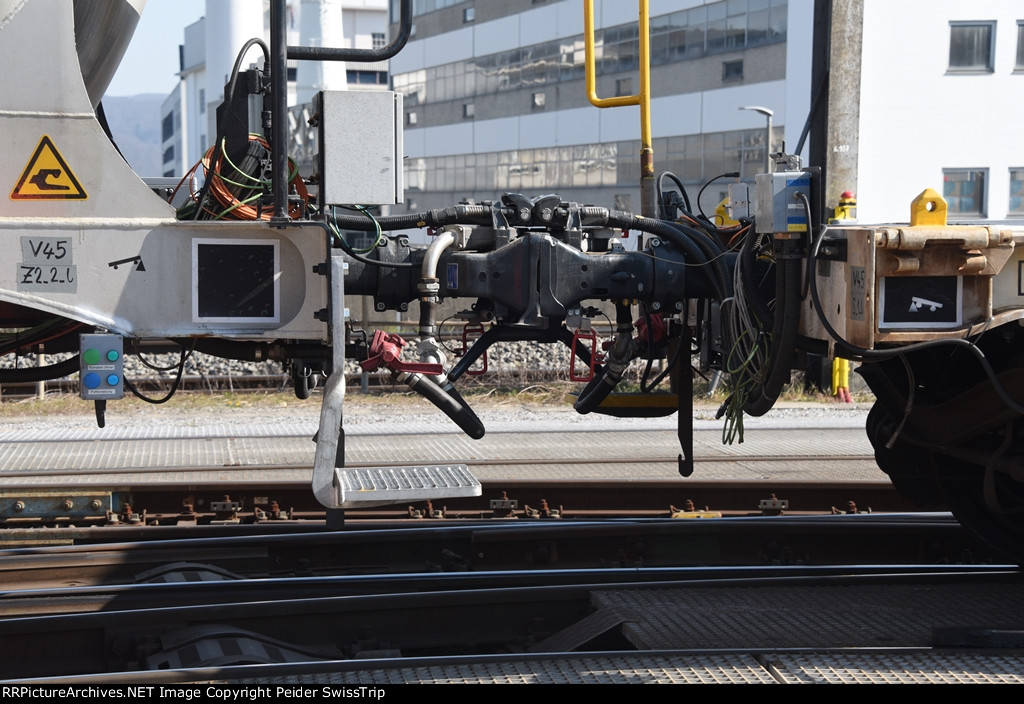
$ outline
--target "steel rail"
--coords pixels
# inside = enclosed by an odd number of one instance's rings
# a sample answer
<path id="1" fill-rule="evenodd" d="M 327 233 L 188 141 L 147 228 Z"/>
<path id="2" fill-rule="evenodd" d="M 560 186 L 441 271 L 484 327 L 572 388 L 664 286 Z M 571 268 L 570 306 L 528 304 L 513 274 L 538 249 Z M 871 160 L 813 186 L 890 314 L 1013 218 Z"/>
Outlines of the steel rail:
<path id="1" fill-rule="evenodd" d="M 224 667 L 247 661 L 240 653 L 234 660 L 218 658 L 216 675 L 208 666 L 214 664 L 181 649 L 204 640 L 226 643 L 244 637 L 271 643 L 276 647 L 310 654 L 327 645 L 331 648 L 306 658 L 304 672 L 311 673 L 343 667 L 399 666 L 416 662 L 415 656 L 434 656 L 435 667 L 471 654 L 516 652 L 528 658 L 531 650 L 550 658 L 570 653 L 557 647 L 559 634 L 568 634 L 595 610 L 595 594 L 705 590 L 723 590 L 727 593 L 785 594 L 786 603 L 800 603 L 808 589 L 829 590 L 836 597 L 851 598 L 851 590 L 864 589 L 876 598 L 883 588 L 905 594 L 922 589 L 950 594 L 943 622 L 973 624 L 972 615 L 957 609 L 960 592 L 986 587 L 1012 605 L 1023 589 L 1019 572 L 999 569 L 908 571 L 894 567 L 884 574 L 869 566 L 864 574 L 854 567 L 841 574 L 787 576 L 786 570 L 746 577 L 734 574 L 718 579 L 627 581 L 592 580 L 593 573 L 567 574 L 531 585 L 508 585 L 497 575 L 496 583 L 450 586 L 420 593 L 409 588 L 381 594 L 315 595 L 278 599 L 255 593 L 253 600 L 233 598 L 228 587 L 189 587 L 190 593 L 204 589 L 212 597 L 198 603 L 167 603 L 142 609 L 113 601 L 105 611 L 44 615 L 36 614 L 0 619 L 0 640 L 17 644 L 0 663 L 0 679 L 66 678 L 70 675 L 93 675 L 94 682 L 106 675 L 123 683 L 129 675 L 153 676 L 139 671 L 148 663 L 164 680 L 230 682 L 267 672 L 253 668 L 225 671 Z M 778 635 L 754 622 L 718 639 L 722 644 L 707 651 L 798 650 L 877 646 L 879 635 L 890 630 L 884 620 L 865 618 L 854 628 L 826 631 L 807 603 L 797 615 L 803 625 L 804 645 L 779 644 Z M 383 661 L 349 660 L 358 651 L 342 652 L 336 644 L 358 649 L 368 636 L 387 636 L 389 650 L 403 655 L 385 656 Z M 918 633 L 905 632 L 901 641 L 886 643 L 891 648 L 925 648 Z M 906 608 L 927 624 L 936 620 L 936 612 L 922 612 L 910 603 Z M 678 641 L 700 642 L 682 633 Z M 990 601 L 987 613 L 1003 607 Z"/>

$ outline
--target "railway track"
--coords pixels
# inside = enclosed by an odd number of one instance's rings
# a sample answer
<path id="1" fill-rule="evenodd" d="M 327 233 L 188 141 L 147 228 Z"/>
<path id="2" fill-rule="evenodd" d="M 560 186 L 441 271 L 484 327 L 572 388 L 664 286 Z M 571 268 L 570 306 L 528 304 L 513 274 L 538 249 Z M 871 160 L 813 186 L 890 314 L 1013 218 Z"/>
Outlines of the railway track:
<path id="1" fill-rule="evenodd" d="M 821 451 L 821 433 L 779 428 L 758 436 L 763 452 L 720 448 L 719 430 L 697 432 L 697 480 L 677 478 L 671 427 L 600 425 L 578 436 L 545 416 L 540 424 L 499 426 L 481 442 L 464 445 L 459 434 L 408 421 L 400 435 L 372 423 L 347 435 L 348 465 L 380 463 L 383 446 L 396 463 L 439 456 L 463 458 L 482 479 L 483 496 L 364 511 L 325 512 L 311 504 L 308 464 L 145 466 L 128 461 L 136 452 L 202 444 L 236 463 L 264 431 L 262 427 L 164 428 L 152 437 L 123 426 L 99 442 L 99 430 L 41 430 L 16 434 L 3 465 L 6 490 L 66 491 L 83 483 L 109 493 L 110 515 L 48 519 L 7 517 L 0 539 L 0 675 L 5 683 L 155 685 L 248 684 L 381 686 L 382 682 L 537 681 L 809 682 L 839 679 L 848 671 L 881 681 L 1024 681 L 1024 657 L 1006 641 L 1020 627 L 1021 572 L 998 561 L 947 513 L 908 513 L 868 454 L 856 450 L 863 431 L 833 429 L 829 452 Z M 307 430 L 263 419 L 279 433 L 277 451 L 310 453 Z M 801 468 L 827 474 L 843 467 L 830 481 L 809 481 Z"/>
<path id="2" fill-rule="evenodd" d="M 0 596 L 0 679 L 9 682 L 84 684 L 209 683 L 371 684 L 436 681 L 615 681 L 610 670 L 638 681 L 815 681 L 786 658 L 811 659 L 825 668 L 852 662 L 880 677 L 932 676 L 932 682 L 999 677 L 985 681 L 1024 682 L 1024 659 L 1012 638 L 1024 585 L 1019 570 L 1005 566 L 895 565 L 883 561 L 854 565 L 623 566 L 615 561 L 583 568 L 551 563 L 504 569 L 490 555 L 533 554 L 543 544 L 547 555 L 587 554 L 594 561 L 614 532 L 619 547 L 644 541 L 656 552 L 655 534 L 676 533 L 676 545 L 706 544 L 711 536 L 692 532 L 696 524 L 632 523 L 544 526 L 465 526 L 412 531 L 310 531 L 301 535 L 229 537 L 0 553 L 4 578 L 31 570 L 18 560 L 34 560 L 37 582 L 11 582 Z M 876 543 L 906 541 L 911 530 L 941 531 L 951 527 L 949 519 L 932 517 L 923 522 L 872 518 L 864 522 L 844 519 L 846 541 L 855 522 Z M 442 549 L 468 557 L 476 564 L 421 565 L 417 571 L 402 573 L 395 552 L 440 556 Z M 795 534 L 829 532 L 819 519 L 799 518 Z M 747 539 L 773 530 L 761 519 L 736 527 Z M 89 579 L 89 571 L 105 566 L 103 579 Z M 782 680 L 770 672 L 796 668 Z M 351 565 L 355 553 L 368 560 Z"/>

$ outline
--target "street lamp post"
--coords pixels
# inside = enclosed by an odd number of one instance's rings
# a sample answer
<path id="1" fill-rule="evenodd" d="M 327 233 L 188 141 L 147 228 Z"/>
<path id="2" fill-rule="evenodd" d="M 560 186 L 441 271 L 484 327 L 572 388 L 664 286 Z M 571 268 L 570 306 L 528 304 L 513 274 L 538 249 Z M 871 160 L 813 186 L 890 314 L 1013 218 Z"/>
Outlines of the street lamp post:
<path id="1" fill-rule="evenodd" d="M 754 111 L 766 116 L 767 123 L 766 134 L 765 173 L 772 173 L 772 164 L 770 152 L 772 137 L 772 123 L 773 111 L 767 107 L 759 106 L 743 106 L 738 109 Z"/>

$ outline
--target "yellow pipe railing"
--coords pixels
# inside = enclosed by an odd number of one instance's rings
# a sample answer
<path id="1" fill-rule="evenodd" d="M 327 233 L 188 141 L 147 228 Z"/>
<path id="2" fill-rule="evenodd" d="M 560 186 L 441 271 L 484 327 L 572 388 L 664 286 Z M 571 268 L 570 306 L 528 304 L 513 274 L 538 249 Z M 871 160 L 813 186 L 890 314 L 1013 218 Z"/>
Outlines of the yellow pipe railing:
<path id="1" fill-rule="evenodd" d="M 639 105 L 640 109 L 641 153 L 641 214 L 650 217 L 656 217 L 657 208 L 654 184 L 654 154 L 651 136 L 650 115 L 650 41 L 648 0 L 638 0 L 639 26 L 639 49 L 640 89 L 636 95 L 601 98 L 597 95 L 593 0 L 584 0 L 585 77 L 588 99 L 595 107 L 604 108 Z"/>

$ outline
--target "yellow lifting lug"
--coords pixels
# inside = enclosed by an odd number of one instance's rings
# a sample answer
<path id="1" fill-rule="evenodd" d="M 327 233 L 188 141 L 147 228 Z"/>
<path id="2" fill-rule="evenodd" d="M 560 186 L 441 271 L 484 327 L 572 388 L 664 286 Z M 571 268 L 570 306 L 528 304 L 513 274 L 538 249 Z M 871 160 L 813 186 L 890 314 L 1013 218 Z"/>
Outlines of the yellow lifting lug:
<path id="1" fill-rule="evenodd" d="M 927 188 L 912 201 L 911 206 L 910 226 L 937 226 L 944 227 L 947 223 L 947 214 L 948 206 L 946 201 L 935 189 Z"/>

